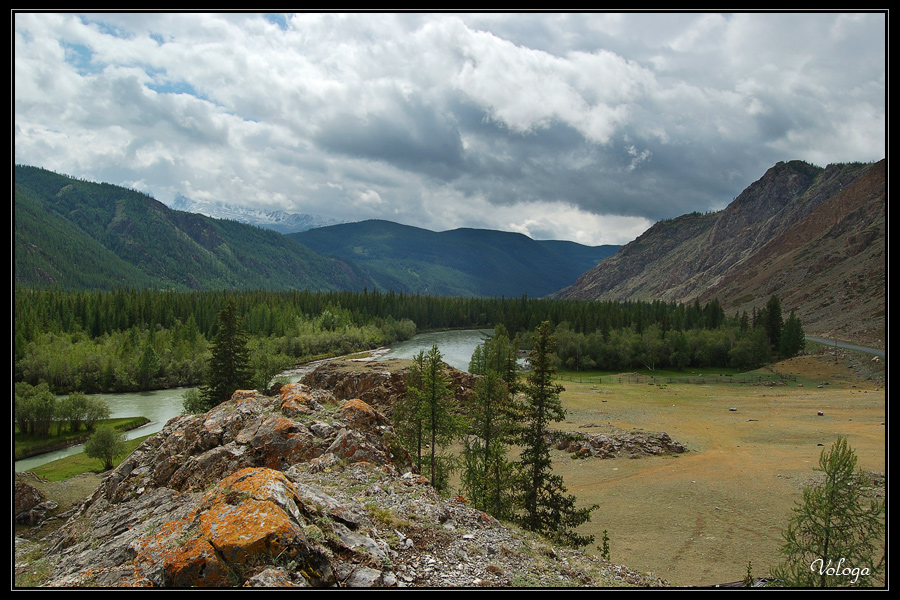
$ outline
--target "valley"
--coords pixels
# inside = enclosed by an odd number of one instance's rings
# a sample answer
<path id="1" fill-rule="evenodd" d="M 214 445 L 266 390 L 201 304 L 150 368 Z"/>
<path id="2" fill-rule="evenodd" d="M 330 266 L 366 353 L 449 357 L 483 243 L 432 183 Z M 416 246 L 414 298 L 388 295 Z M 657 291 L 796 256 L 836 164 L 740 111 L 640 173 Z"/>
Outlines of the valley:
<path id="1" fill-rule="evenodd" d="M 577 458 L 561 449 L 553 451 L 553 467 L 582 506 L 600 506 L 580 532 L 599 539 L 608 532 L 612 562 L 641 572 L 637 585 L 705 586 L 742 580 L 748 569 L 763 577 L 776 564 L 781 532 L 821 453 L 839 435 L 846 436 L 873 480 L 873 493 L 883 493 L 886 465 L 886 361 L 870 362 L 838 347 L 821 347 L 792 358 L 769 329 L 768 316 L 799 313 L 806 333 L 886 349 L 886 259 L 884 163 L 819 167 L 797 162 L 778 164 L 722 212 L 686 216 L 659 223 L 619 251 L 537 241 L 517 234 L 468 230 L 435 233 L 381 221 L 336 225 L 287 236 L 242 224 L 173 211 L 139 192 L 74 180 L 44 171 L 16 167 L 15 370 L 23 380 L 51 380 L 60 392 L 92 381 L 97 389 L 149 389 L 199 383 L 224 299 L 235 300 L 259 359 L 267 348 L 295 361 L 358 352 L 410 337 L 415 331 L 506 326 L 527 350 L 536 324 L 553 322 L 565 390 L 561 397 L 568 418 L 555 429 L 588 433 L 664 432 L 689 450 L 684 454 L 615 459 Z M 691 383 L 636 377 L 629 369 L 702 369 L 707 380 Z M 743 373 L 770 362 L 753 373 L 787 377 L 782 385 L 743 383 L 709 375 L 711 368 Z M 531 574 L 518 579 L 491 571 L 493 585 L 546 582 Z M 201 471 L 184 474 L 191 482 L 213 484 L 218 473 Z M 603 363 L 626 372 L 623 376 L 590 376 Z M 434 515 L 447 514 L 447 500 L 430 494 Z M 270 462 L 274 446 L 248 462 L 255 468 Z M 276 410 L 271 400 L 254 393 L 262 415 Z M 308 431 L 303 418 L 288 425 L 314 438 L 325 430 Z M 578 586 L 611 581 L 585 574 Z M 329 380 L 322 393 L 336 395 L 340 384 Z M 324 412 L 336 419 L 333 403 Z"/>

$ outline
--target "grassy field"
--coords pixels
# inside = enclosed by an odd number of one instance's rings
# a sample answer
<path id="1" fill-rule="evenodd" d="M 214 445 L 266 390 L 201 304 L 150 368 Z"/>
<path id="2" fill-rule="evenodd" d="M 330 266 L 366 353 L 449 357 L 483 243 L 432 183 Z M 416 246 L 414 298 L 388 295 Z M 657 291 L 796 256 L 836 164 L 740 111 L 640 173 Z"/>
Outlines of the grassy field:
<path id="1" fill-rule="evenodd" d="M 617 383 L 618 378 L 602 377 L 601 383 L 562 381 L 567 390 L 561 396 L 567 411 L 567 422 L 556 424 L 557 429 L 596 432 L 614 429 L 664 431 L 690 450 L 679 456 L 605 460 L 574 460 L 561 451 L 554 454 L 554 468 L 581 503 L 600 505 L 585 530 L 600 540 L 604 529 L 609 532 L 612 561 L 667 579 L 673 585 L 708 585 L 742 580 L 751 562 L 753 576 L 763 576 L 777 563 L 782 531 L 804 486 L 812 480 L 821 450 L 831 446 L 838 434 L 846 437 L 858 456 L 861 470 L 884 472 L 886 450 L 885 389 L 861 382 L 843 366 L 821 357 L 802 357 L 776 365 L 775 371 L 793 377 L 789 384 L 773 386 L 725 383 L 725 377 L 703 384 Z"/>

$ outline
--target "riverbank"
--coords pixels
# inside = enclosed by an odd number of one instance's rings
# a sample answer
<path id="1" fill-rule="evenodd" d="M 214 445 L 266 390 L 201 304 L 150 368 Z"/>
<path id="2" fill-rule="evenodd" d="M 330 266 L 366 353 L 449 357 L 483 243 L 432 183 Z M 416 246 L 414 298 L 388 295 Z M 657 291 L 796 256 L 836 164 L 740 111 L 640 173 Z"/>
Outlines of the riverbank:
<path id="1" fill-rule="evenodd" d="M 34 436 L 24 436 L 16 430 L 14 434 L 14 460 L 17 461 L 62 450 L 83 444 L 93 435 L 94 431 L 64 432 L 61 437 L 58 433 L 57 437 L 32 439 Z M 109 419 L 98 422 L 96 426 L 111 426 L 122 432 L 135 430 L 152 424 L 151 420 L 141 416 L 135 417 Z"/>

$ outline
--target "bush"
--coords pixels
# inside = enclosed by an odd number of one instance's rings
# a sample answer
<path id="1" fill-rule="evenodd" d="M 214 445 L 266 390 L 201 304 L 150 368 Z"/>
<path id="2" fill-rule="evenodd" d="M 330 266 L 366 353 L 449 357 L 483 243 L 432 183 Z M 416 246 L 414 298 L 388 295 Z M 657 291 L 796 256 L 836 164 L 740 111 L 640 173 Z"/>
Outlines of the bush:
<path id="1" fill-rule="evenodd" d="M 113 428 L 108 426 L 100 426 L 96 431 L 88 440 L 85 444 L 84 449 L 86 455 L 91 458 L 97 458 L 102 460 L 104 464 L 104 470 L 112 469 L 115 463 L 115 459 L 125 453 L 125 441 L 124 436 Z"/>

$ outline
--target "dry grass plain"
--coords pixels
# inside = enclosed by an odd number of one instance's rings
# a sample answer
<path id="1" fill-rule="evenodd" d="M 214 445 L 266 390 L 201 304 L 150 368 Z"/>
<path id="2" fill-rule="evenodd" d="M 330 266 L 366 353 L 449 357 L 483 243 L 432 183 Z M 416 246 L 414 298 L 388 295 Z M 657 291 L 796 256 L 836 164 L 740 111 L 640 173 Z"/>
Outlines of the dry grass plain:
<path id="1" fill-rule="evenodd" d="M 820 453 L 840 435 L 845 436 L 859 457 L 858 467 L 866 471 L 884 472 L 886 451 L 886 398 L 883 386 L 858 379 L 850 370 L 823 356 L 805 356 L 778 364 L 771 369 L 796 376 L 798 381 L 775 387 L 718 383 L 696 384 L 563 383 L 567 390 L 561 396 L 567 411 L 567 422 L 556 424 L 559 430 L 598 432 L 611 429 L 664 431 L 688 448 L 688 453 L 664 457 L 577 460 L 554 450 L 554 472 L 563 475 L 567 488 L 583 503 L 600 505 L 583 530 L 601 540 L 604 529 L 608 531 L 612 561 L 665 579 L 677 586 L 711 585 L 742 580 L 750 563 L 754 576 L 765 576 L 777 562 L 782 530 L 805 486 L 814 476 Z M 581 429 L 586 423 L 599 426 Z"/>

